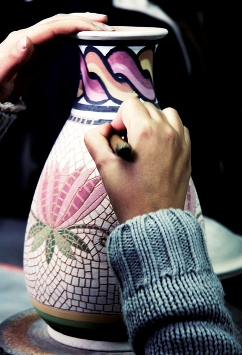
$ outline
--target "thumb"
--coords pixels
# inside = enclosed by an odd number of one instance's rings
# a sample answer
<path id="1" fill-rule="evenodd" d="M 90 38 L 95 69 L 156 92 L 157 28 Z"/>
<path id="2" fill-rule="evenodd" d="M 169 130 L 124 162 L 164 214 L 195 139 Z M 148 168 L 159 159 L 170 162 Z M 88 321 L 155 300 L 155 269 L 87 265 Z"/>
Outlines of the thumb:
<path id="1" fill-rule="evenodd" d="M 21 68 L 31 57 L 33 53 L 34 49 L 32 42 L 28 36 L 23 36 L 15 45 L 4 43 L 5 44 L 2 50 L 0 45 L 0 60 L 1 64 L 0 69 L 0 81 L 11 80 L 13 76 L 15 76 Z"/>

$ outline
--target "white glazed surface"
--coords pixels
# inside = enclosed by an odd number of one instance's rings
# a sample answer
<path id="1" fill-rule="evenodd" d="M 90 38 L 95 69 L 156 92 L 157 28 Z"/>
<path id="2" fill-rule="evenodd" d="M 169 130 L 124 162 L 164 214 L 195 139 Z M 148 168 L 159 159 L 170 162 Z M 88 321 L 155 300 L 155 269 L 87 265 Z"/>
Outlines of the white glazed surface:
<path id="1" fill-rule="evenodd" d="M 108 351 L 106 352 L 117 351 L 124 352 L 131 351 L 131 347 L 129 343 L 130 342 L 117 342 L 99 341 L 84 339 L 67 336 L 63 334 L 56 331 L 49 326 L 47 327 L 49 335 L 55 340 L 61 343 L 75 348 L 98 351 Z"/>
<path id="2" fill-rule="evenodd" d="M 118 26 L 112 26 L 116 31 L 84 31 L 77 33 L 74 37 L 79 39 L 88 40 L 92 40 L 96 39 L 101 40 L 113 40 L 111 39 L 119 40 L 128 39 L 130 40 L 137 39 L 135 40 L 142 39 L 156 40 L 164 37 L 168 34 L 168 30 L 164 28 L 152 27 Z"/>

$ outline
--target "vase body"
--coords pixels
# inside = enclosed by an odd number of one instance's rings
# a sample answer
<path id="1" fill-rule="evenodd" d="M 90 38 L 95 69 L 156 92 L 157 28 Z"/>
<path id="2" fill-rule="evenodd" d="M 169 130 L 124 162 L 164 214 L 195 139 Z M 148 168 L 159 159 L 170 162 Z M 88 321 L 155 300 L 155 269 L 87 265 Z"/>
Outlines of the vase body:
<path id="1" fill-rule="evenodd" d="M 24 248 L 24 269 L 27 289 L 31 300 L 36 310 L 51 328 L 65 335 L 82 338 L 99 340 L 124 341 L 126 337 L 126 330 L 123 322 L 118 287 L 114 276 L 108 265 L 105 244 L 109 234 L 117 226 L 118 222 L 95 165 L 84 144 L 84 136 L 87 131 L 100 124 L 112 121 L 121 103 L 129 96 L 137 96 L 144 101 L 150 101 L 159 108 L 153 85 L 153 58 L 158 39 L 163 37 L 167 32 L 158 32 L 156 36 L 150 35 L 130 37 L 121 33 L 120 37 L 98 39 L 93 34 L 84 32 L 76 39 L 80 52 L 80 81 L 76 100 L 68 118 L 47 159 L 35 191 L 27 224 Z M 199 200 L 193 183 L 191 179 L 184 208 L 192 212 L 202 224 L 203 220 Z"/>

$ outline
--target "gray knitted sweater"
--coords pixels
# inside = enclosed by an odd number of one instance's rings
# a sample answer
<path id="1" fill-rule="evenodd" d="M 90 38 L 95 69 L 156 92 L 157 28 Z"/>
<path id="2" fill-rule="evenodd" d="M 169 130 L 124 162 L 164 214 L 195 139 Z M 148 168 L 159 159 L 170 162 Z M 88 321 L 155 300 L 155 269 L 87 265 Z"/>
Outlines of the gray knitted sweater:
<path id="1" fill-rule="evenodd" d="M 215 355 L 231 355 L 242 354 L 242 350 L 234 335 L 233 322 L 224 304 L 224 295 L 221 283 L 213 271 L 207 252 L 202 228 L 192 214 L 181 210 L 169 209 L 136 217 L 117 227 L 111 234 L 107 243 L 109 261 L 119 283 L 122 302 L 122 308 L 130 342 L 136 354 L 159 355 L 159 354 L 194 355 L 208 354 Z"/>

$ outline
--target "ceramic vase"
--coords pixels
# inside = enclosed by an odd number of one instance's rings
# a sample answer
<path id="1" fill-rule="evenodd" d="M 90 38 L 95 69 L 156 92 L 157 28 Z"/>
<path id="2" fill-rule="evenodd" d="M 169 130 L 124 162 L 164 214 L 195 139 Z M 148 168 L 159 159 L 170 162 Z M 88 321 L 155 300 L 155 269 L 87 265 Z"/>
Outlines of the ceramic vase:
<path id="1" fill-rule="evenodd" d="M 114 276 L 108 265 L 105 244 L 109 234 L 119 224 L 96 167 L 84 144 L 84 133 L 97 125 L 112 121 L 120 105 L 127 97 L 135 96 L 144 101 L 150 101 L 160 109 L 154 89 L 153 72 L 153 58 L 157 45 L 162 45 L 162 39 L 167 33 L 167 29 L 155 28 L 116 27 L 116 32 L 80 32 L 74 40 L 79 47 L 80 59 L 80 79 L 77 97 L 69 116 L 47 159 L 39 180 L 33 199 L 27 225 L 24 248 L 24 267 L 27 290 L 33 305 L 39 314 L 49 326 L 50 335 L 59 334 L 67 337 L 116 342 L 122 342 L 127 340 L 126 330 L 123 322 L 118 287 Z M 184 208 L 190 211 L 203 223 L 199 199 L 191 179 Z"/>

